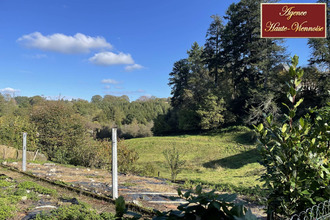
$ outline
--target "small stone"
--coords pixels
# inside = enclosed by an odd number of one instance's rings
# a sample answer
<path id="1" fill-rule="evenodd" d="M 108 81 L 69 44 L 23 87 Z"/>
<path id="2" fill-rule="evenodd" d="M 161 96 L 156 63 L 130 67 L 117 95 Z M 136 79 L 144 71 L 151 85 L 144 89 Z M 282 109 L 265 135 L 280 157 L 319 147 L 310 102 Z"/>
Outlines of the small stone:
<path id="1" fill-rule="evenodd" d="M 87 167 L 87 171 L 90 171 L 89 167 L 88 169 Z"/>
<path id="2" fill-rule="evenodd" d="M 53 163 L 45 163 L 42 165 L 47 166 L 55 166 L 55 164 Z"/>
<path id="3" fill-rule="evenodd" d="M 49 172 L 56 172 L 56 169 L 54 168 L 49 170 L 51 171 Z"/>
<path id="4" fill-rule="evenodd" d="M 30 193 L 31 191 L 30 190 L 26 190 L 26 193 Z"/>
<path id="5" fill-rule="evenodd" d="M 27 196 L 23 196 L 21 200 L 24 201 L 28 200 L 27 199 Z"/>
<path id="6" fill-rule="evenodd" d="M 3 161 L 2 163 L 3 165 L 7 165 L 7 161 Z"/>
<path id="7" fill-rule="evenodd" d="M 76 168 L 76 170 L 79 170 L 79 168 Z"/>
<path id="8" fill-rule="evenodd" d="M 40 164 L 34 163 L 28 163 L 28 165 L 35 166 L 40 166 Z"/>
<path id="9" fill-rule="evenodd" d="M 16 162 L 12 162 L 12 165 L 17 165 L 19 163 Z"/>
<path id="10" fill-rule="evenodd" d="M 133 203 L 139 206 L 143 206 L 142 205 L 139 201 L 135 200 L 133 200 Z"/>

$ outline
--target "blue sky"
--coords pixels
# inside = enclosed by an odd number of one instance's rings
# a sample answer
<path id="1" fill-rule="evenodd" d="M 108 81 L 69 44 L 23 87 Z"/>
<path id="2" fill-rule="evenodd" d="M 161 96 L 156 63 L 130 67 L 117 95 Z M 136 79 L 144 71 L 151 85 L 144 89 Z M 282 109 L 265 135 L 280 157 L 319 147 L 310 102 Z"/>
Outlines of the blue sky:
<path id="1" fill-rule="evenodd" d="M 169 75 L 175 61 L 187 57 L 186 52 L 196 40 L 202 46 L 205 42 L 205 35 L 211 20 L 210 16 L 216 14 L 223 16 L 229 5 L 239 1 L 219 0 L 168 0 L 164 1 L 146 0 L 48 0 L 0 0 L 0 92 L 24 96 L 42 95 L 48 98 L 54 99 L 60 96 L 68 99 L 79 98 L 90 100 L 93 95 L 128 95 L 130 99 L 134 100 L 143 95 L 162 97 L 170 97 L 170 88 L 167 84 Z M 300 65 L 306 65 L 310 52 L 307 45 L 307 39 L 287 39 L 286 44 L 291 55 L 296 54 L 300 56 Z M 315 3 L 315 1 L 294 0 L 284 1 L 279 2 Z"/>

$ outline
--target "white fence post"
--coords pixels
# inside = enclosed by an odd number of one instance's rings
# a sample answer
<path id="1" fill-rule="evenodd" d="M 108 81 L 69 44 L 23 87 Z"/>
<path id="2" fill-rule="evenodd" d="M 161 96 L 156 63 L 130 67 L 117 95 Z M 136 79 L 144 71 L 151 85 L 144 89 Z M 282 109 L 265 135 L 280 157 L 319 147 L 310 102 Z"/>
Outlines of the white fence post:
<path id="1" fill-rule="evenodd" d="M 112 183 L 113 199 L 119 198 L 118 197 L 118 184 L 117 167 L 117 128 L 112 128 Z"/>
<path id="2" fill-rule="evenodd" d="M 25 172 L 26 170 L 26 140 L 27 134 L 25 131 L 23 134 L 23 143 L 22 158 L 22 171 Z"/>

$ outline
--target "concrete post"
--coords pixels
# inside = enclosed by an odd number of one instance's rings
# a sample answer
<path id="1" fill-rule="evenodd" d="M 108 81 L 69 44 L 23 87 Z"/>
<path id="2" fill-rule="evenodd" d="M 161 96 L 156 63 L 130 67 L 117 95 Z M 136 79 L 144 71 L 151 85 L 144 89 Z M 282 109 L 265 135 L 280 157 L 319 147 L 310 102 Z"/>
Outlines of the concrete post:
<path id="1" fill-rule="evenodd" d="M 26 170 L 26 140 L 27 134 L 25 131 L 23 134 L 23 142 L 22 157 L 22 171 L 25 172 Z"/>
<path id="2" fill-rule="evenodd" d="M 113 199 L 119 198 L 118 197 L 118 184 L 117 167 L 117 128 L 112 128 L 112 183 Z"/>

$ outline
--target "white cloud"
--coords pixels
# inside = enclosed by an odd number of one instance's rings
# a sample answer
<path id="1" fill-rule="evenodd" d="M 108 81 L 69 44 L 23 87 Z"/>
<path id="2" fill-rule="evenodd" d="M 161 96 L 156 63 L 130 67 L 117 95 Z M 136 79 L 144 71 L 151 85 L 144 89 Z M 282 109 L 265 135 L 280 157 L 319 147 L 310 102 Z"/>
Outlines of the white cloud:
<path id="1" fill-rule="evenodd" d="M 115 80 L 111 79 L 103 79 L 101 82 L 104 84 L 119 84 L 119 82 Z"/>
<path id="2" fill-rule="evenodd" d="M 145 92 L 145 90 L 139 89 L 138 90 L 132 91 L 118 91 L 104 92 L 107 94 L 122 95 L 129 95 L 143 93 Z"/>
<path id="3" fill-rule="evenodd" d="M 47 55 L 45 54 L 37 54 L 33 55 L 24 55 L 24 57 L 31 59 L 40 59 L 47 58 Z"/>
<path id="4" fill-rule="evenodd" d="M 141 69 L 144 68 L 142 65 L 138 64 L 132 64 L 134 65 L 130 65 L 125 67 L 125 71 L 129 72 L 135 70 Z"/>
<path id="5" fill-rule="evenodd" d="M 0 91 L 1 93 L 12 94 L 20 92 L 20 90 L 11 88 L 10 87 L 6 87 L 8 88 L 0 89 Z"/>
<path id="6" fill-rule="evenodd" d="M 99 52 L 101 53 L 97 53 L 92 57 L 88 60 L 94 64 L 104 66 L 116 65 L 123 64 L 134 64 L 134 60 L 132 58 L 130 54 L 125 54 L 121 52 L 118 54 L 117 54 L 110 52 Z"/>
<path id="7" fill-rule="evenodd" d="M 28 34 L 21 37 L 16 41 L 20 43 L 24 46 L 28 48 L 34 48 L 46 51 L 50 51 L 68 54 L 87 53 L 91 51 L 89 50 L 96 49 L 111 49 L 112 45 L 106 41 L 103 37 L 98 37 L 100 36 L 95 37 L 87 36 L 81 33 L 78 33 L 73 36 L 63 35 L 65 34 L 57 33 L 50 35 L 45 36 L 38 32 L 33 32 L 35 33 Z"/>

